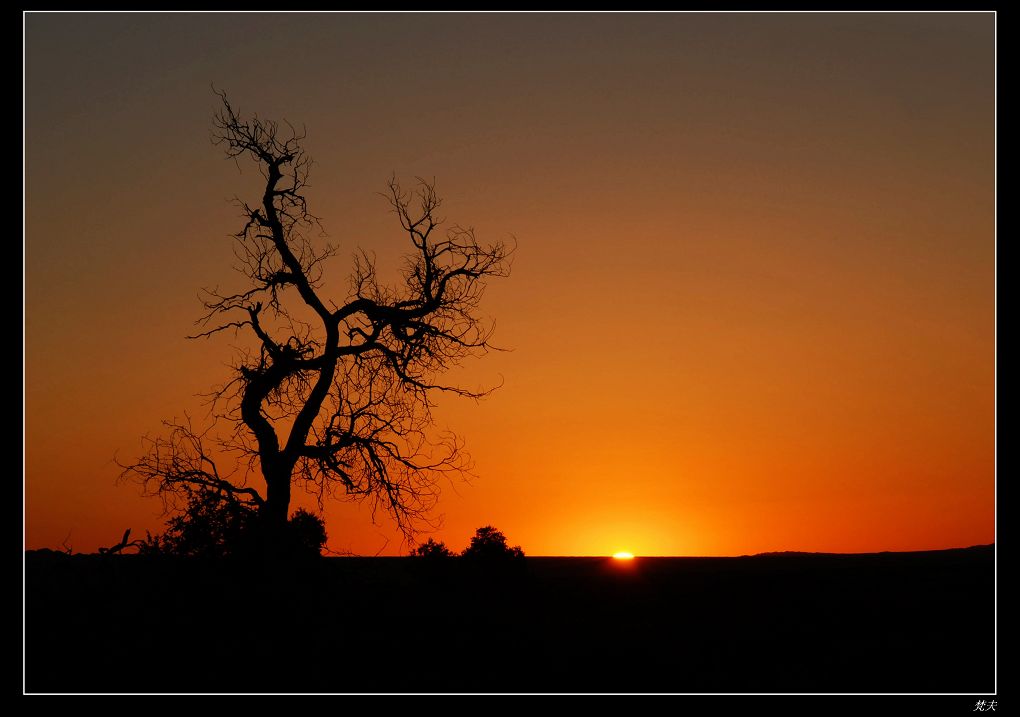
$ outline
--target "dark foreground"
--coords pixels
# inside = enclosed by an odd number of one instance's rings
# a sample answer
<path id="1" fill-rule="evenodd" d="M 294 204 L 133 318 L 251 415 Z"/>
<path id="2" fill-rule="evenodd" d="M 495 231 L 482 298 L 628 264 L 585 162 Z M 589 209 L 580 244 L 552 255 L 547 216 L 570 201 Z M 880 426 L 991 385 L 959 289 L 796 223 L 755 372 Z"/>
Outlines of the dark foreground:
<path id="1" fill-rule="evenodd" d="M 529 558 L 517 570 L 484 569 L 457 559 L 437 564 L 405 558 L 340 558 L 276 568 L 188 562 L 128 556 L 70 556 L 39 551 L 26 555 L 26 691 L 187 692 L 649 691 L 660 692 L 991 692 L 994 688 L 994 554 L 990 546 L 963 550 L 869 555 L 786 555 L 743 558 L 645 558 L 626 565 L 603 558 Z"/>

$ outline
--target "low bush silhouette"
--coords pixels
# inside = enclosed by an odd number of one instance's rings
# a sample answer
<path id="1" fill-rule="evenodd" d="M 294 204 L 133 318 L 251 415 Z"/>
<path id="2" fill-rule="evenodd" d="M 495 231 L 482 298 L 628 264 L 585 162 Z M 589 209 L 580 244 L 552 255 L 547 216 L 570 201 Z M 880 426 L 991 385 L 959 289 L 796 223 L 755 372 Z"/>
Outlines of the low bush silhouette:
<path id="1" fill-rule="evenodd" d="M 292 514 L 282 534 L 270 534 L 257 509 L 212 490 L 192 492 L 182 512 L 167 521 L 167 527 L 163 535 L 151 536 L 139 545 L 139 552 L 146 554 L 159 554 L 201 558 L 245 558 L 275 555 L 292 558 L 319 557 L 328 537 L 323 519 L 302 508 Z"/>
<path id="2" fill-rule="evenodd" d="M 417 557 L 433 559 L 440 559 L 454 557 L 454 553 L 449 549 L 443 541 L 436 541 L 432 537 L 422 543 L 412 550 L 411 557 Z"/>
<path id="3" fill-rule="evenodd" d="M 488 525 L 477 529 L 475 534 L 472 538 L 469 546 L 463 551 L 462 556 L 466 558 L 478 560 L 514 560 L 523 559 L 524 553 L 520 546 L 508 547 L 507 538 L 503 533 L 490 525 Z"/>

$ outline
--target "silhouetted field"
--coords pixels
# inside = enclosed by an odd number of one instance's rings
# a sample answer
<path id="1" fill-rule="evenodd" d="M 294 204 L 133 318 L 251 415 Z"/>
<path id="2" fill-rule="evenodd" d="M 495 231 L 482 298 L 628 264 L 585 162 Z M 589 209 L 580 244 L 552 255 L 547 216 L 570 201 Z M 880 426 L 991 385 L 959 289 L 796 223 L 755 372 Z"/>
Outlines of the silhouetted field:
<path id="1" fill-rule="evenodd" d="M 991 692 L 994 688 L 994 552 L 990 546 L 962 550 L 864 555 L 792 554 L 737 558 L 642 558 L 628 564 L 601 558 L 529 558 L 516 568 L 483 568 L 458 559 L 434 562 L 405 558 L 338 558 L 277 568 L 123 556 L 68 556 L 41 550 L 26 555 L 26 687 L 27 691 L 397 692 L 417 691 L 696 692 Z"/>

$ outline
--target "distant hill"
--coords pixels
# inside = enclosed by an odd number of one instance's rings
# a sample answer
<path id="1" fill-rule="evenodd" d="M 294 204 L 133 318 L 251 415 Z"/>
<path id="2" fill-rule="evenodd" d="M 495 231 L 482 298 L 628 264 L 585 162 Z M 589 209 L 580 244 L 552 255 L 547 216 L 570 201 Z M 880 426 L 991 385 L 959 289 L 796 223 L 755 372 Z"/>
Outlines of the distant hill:
<path id="1" fill-rule="evenodd" d="M 877 555 L 908 555 L 949 553 L 963 551 L 977 551 L 994 549 L 994 544 L 978 545 L 961 548 L 955 548 L 921 551 L 884 551 L 868 553 L 839 553 L 795 551 L 779 551 L 763 552 L 739 557 L 769 557 L 792 556 L 854 556 Z"/>

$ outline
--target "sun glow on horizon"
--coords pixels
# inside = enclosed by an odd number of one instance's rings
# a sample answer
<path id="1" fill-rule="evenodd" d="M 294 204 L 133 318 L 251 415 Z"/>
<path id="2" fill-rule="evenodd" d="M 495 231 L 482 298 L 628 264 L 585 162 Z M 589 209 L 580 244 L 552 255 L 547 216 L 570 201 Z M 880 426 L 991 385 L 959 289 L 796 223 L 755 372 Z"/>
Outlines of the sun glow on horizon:
<path id="1" fill-rule="evenodd" d="M 613 559 L 618 560 L 634 560 L 634 555 L 630 552 L 625 551 L 621 551 L 613 554 Z"/>

